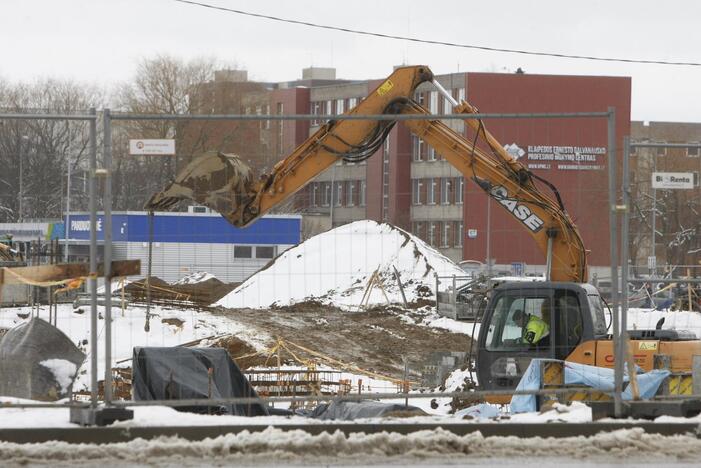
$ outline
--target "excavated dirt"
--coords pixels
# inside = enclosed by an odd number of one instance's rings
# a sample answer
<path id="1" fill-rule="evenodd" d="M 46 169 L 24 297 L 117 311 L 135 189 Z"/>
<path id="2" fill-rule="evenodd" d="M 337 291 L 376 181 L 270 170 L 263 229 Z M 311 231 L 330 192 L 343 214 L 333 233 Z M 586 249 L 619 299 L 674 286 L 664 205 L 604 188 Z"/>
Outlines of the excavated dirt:
<path id="1" fill-rule="evenodd" d="M 345 312 L 339 309 L 313 302 L 305 302 L 291 306 L 265 310 L 239 309 L 223 309 L 218 312 L 246 325 L 260 330 L 273 338 L 279 337 L 349 364 L 353 364 L 363 369 L 401 379 L 403 375 L 404 365 L 403 357 L 407 357 L 413 380 L 417 379 L 426 360 L 431 353 L 439 351 L 469 351 L 470 339 L 467 335 L 410 323 L 422 320 L 422 312 L 386 307 L 357 312 Z"/>
<path id="2" fill-rule="evenodd" d="M 206 307 L 224 297 L 241 283 L 225 283 L 215 278 L 211 278 L 197 283 L 185 284 L 170 284 L 157 277 L 151 277 L 150 281 L 151 289 L 151 300 L 166 303 L 170 301 L 175 301 L 192 302 L 202 307 Z M 126 284 L 125 290 L 134 300 L 141 301 L 147 301 L 147 290 L 144 279 Z"/>
<path id="3" fill-rule="evenodd" d="M 256 349 L 244 341 L 239 339 L 234 336 L 230 336 L 219 340 L 213 344 L 213 346 L 227 349 L 230 355 L 241 369 L 245 369 L 257 366 L 263 366 L 265 363 L 266 357 L 256 353 Z"/>

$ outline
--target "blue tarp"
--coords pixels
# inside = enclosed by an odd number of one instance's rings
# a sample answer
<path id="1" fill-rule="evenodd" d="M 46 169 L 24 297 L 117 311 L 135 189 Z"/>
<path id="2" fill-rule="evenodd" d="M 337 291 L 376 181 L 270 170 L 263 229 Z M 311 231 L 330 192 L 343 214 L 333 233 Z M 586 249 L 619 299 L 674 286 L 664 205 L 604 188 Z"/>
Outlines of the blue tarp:
<path id="1" fill-rule="evenodd" d="M 520 391 L 539 390 L 541 386 L 541 367 L 543 362 L 562 362 L 564 366 L 564 384 L 569 385 L 585 385 L 601 391 L 610 392 L 614 386 L 614 369 L 585 365 L 571 362 L 546 359 L 533 359 L 515 390 Z M 647 399 L 654 397 L 661 383 L 671 374 L 666 370 L 653 370 L 649 372 L 636 374 L 640 398 Z M 531 412 L 536 411 L 536 400 L 535 395 L 514 395 L 511 400 L 511 413 Z M 621 395 L 624 400 L 628 400 L 632 398 L 630 386 L 628 386 Z M 626 372 L 624 376 L 624 383 L 628 382 L 629 378 Z"/>

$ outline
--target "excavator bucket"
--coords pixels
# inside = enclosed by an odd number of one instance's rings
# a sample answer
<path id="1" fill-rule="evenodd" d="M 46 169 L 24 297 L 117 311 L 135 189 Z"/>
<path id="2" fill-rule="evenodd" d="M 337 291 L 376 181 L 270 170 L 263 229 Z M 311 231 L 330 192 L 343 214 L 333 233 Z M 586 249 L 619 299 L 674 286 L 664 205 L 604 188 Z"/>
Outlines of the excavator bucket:
<path id="1" fill-rule="evenodd" d="M 221 214 L 234 224 L 239 224 L 234 213 L 239 211 L 242 206 L 247 204 L 255 195 L 252 185 L 251 168 L 236 155 L 210 151 L 192 160 L 164 190 L 152 196 L 145 206 L 148 211 L 165 211 L 171 209 L 181 200 L 192 200 L 210 208 Z"/>

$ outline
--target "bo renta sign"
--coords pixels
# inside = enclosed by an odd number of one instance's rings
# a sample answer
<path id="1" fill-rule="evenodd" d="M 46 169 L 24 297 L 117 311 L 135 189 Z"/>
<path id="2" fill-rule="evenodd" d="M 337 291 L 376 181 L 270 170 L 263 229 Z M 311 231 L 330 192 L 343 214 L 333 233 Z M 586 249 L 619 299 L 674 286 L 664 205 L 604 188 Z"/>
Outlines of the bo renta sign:
<path id="1" fill-rule="evenodd" d="M 129 155 L 175 155 L 175 140 L 171 139 L 129 139 Z"/>
<path id="2" fill-rule="evenodd" d="M 656 189 L 694 189 L 694 173 L 660 172 L 653 172 L 652 177 L 652 187 Z"/>

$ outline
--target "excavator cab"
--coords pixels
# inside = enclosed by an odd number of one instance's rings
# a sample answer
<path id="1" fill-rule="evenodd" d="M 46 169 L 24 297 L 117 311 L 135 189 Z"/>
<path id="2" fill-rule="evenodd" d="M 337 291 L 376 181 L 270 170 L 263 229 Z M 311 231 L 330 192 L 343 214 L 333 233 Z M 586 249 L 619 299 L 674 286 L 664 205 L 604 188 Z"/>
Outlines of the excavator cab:
<path id="1" fill-rule="evenodd" d="M 503 283 L 495 288 L 483 318 L 478 341 L 478 354 L 477 371 L 480 387 L 486 390 L 508 390 L 516 387 L 533 358 L 547 358 L 565 360 L 582 342 L 606 338 L 607 330 L 602 302 L 596 288 L 588 284 L 542 281 L 533 283 L 511 282 Z M 528 336 L 527 324 L 531 320 L 531 328 L 537 330 L 536 336 Z"/>

